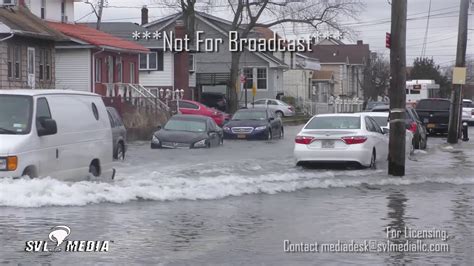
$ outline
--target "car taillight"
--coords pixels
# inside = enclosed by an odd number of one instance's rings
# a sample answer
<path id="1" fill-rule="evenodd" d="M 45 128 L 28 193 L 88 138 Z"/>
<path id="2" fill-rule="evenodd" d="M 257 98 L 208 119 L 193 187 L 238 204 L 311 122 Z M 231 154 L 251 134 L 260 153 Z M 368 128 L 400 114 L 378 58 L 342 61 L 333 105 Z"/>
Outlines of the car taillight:
<path id="1" fill-rule="evenodd" d="M 294 109 L 294 107 L 290 106 L 287 108 L 291 111 L 295 110 Z"/>
<path id="2" fill-rule="evenodd" d="M 350 137 L 344 137 L 340 138 L 347 144 L 350 145 L 355 144 L 359 144 L 364 143 L 367 139 L 367 137 L 363 136 L 352 136 Z"/>
<path id="3" fill-rule="evenodd" d="M 417 130 L 417 124 L 416 122 L 412 122 L 409 127 L 408 130 L 412 132 L 413 133 L 415 133 Z"/>
<path id="4" fill-rule="evenodd" d="M 308 145 L 309 144 L 315 139 L 314 137 L 306 136 L 296 136 L 295 141 L 295 143 Z"/>
<path id="5" fill-rule="evenodd" d="M 471 111 L 471 115 L 474 115 L 474 109 L 472 110 Z"/>

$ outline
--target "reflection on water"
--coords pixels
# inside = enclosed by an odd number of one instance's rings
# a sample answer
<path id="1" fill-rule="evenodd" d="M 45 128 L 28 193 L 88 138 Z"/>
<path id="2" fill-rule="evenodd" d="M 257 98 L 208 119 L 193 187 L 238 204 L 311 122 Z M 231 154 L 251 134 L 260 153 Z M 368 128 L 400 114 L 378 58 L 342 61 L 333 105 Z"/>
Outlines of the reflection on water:
<path id="1" fill-rule="evenodd" d="M 408 200 L 401 190 L 394 190 L 387 196 L 388 202 L 387 206 L 388 208 L 388 213 L 387 215 L 389 223 L 387 225 L 391 230 L 395 230 L 402 233 L 398 237 L 394 238 L 390 238 L 391 242 L 395 244 L 403 244 L 406 240 L 403 234 L 405 230 L 406 225 L 405 221 L 406 203 Z M 403 265 L 411 261 L 405 257 L 405 252 L 390 252 L 386 260 L 387 264 Z"/>
<path id="2" fill-rule="evenodd" d="M 174 251 L 180 251 L 188 249 L 192 246 L 194 242 L 198 242 L 202 235 L 201 235 L 205 229 L 205 224 L 203 218 L 199 214 L 179 213 L 172 218 L 170 222 L 169 229 L 170 241 L 171 243 L 170 248 Z"/>

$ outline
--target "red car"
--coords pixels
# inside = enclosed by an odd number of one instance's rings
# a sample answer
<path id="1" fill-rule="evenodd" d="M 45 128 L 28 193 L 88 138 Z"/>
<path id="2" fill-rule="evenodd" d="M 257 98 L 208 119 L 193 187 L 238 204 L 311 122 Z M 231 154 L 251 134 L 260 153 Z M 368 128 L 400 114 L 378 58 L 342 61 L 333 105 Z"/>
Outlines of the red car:
<path id="1" fill-rule="evenodd" d="M 217 125 L 221 126 L 224 124 L 225 120 L 229 118 L 229 115 L 222 112 L 216 109 L 205 106 L 205 105 L 195 101 L 187 100 L 180 100 L 179 103 L 179 110 L 181 114 L 196 115 L 201 115 L 210 117 L 215 121 Z"/>

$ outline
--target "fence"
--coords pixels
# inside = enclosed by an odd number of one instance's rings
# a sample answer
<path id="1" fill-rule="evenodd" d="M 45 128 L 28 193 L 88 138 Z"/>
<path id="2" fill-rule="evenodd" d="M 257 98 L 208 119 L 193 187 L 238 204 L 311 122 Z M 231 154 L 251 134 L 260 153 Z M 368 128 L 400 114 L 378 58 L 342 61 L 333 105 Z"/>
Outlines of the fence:
<path id="1" fill-rule="evenodd" d="M 352 113 L 359 112 L 363 111 L 363 101 L 358 99 L 336 99 L 328 103 L 324 102 L 304 101 L 303 106 L 303 112 L 308 115 L 324 114 L 329 113 Z"/>

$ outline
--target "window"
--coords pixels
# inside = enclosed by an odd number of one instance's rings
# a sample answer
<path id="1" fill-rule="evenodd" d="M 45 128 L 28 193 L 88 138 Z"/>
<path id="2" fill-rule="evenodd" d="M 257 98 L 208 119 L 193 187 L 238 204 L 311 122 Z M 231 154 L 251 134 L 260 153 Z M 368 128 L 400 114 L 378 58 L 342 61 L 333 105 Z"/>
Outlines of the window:
<path id="1" fill-rule="evenodd" d="M 13 48 L 10 46 L 8 46 L 7 59 L 7 67 L 8 77 L 11 78 L 13 77 L 13 57 L 14 59 Z"/>
<path id="2" fill-rule="evenodd" d="M 265 68 L 257 68 L 257 89 L 262 89 L 266 90 L 267 88 L 267 69 Z"/>
<path id="3" fill-rule="evenodd" d="M 100 58 L 96 58 L 95 61 L 95 81 L 98 82 L 102 82 L 102 74 L 101 76 L 102 70 L 101 72 L 102 66 L 102 59 Z"/>
<path id="4" fill-rule="evenodd" d="M 16 46 L 12 49 L 14 49 L 14 75 L 16 79 L 20 79 L 21 77 L 21 72 L 20 74 L 21 68 L 21 46 Z"/>
<path id="5" fill-rule="evenodd" d="M 373 132 L 377 132 L 376 127 L 369 118 L 370 117 L 366 117 L 365 119 L 366 127 L 367 130 Z"/>
<path id="6" fill-rule="evenodd" d="M 306 125 L 305 129 L 360 129 L 361 125 L 360 124 L 360 117 L 348 116 L 322 116 L 320 117 L 315 117 Z"/>
<path id="7" fill-rule="evenodd" d="M 45 19 L 46 5 L 46 0 L 41 0 L 41 19 Z"/>
<path id="8" fill-rule="evenodd" d="M 66 5 L 64 0 L 62 0 L 61 3 L 61 21 L 64 22 L 62 23 L 67 22 L 66 10 L 64 9 L 66 9 Z"/>
<path id="9" fill-rule="evenodd" d="M 157 70 L 158 63 L 157 52 L 152 52 L 148 54 L 140 54 L 139 59 L 140 62 L 139 63 L 140 70 Z"/>
<path id="10" fill-rule="evenodd" d="M 188 102 L 180 101 L 179 102 L 179 108 L 194 109 L 199 109 L 199 106 L 196 105 Z"/>
<path id="11" fill-rule="evenodd" d="M 37 131 L 39 132 L 43 127 L 41 121 L 45 119 L 52 119 L 50 109 L 47 101 L 46 98 L 40 98 L 37 100 L 36 115 L 36 123 Z"/>
<path id="12" fill-rule="evenodd" d="M 135 76 L 135 63 L 130 63 L 130 83 L 134 84 L 136 83 Z"/>
<path id="13" fill-rule="evenodd" d="M 45 71 L 45 76 L 46 80 L 50 80 L 51 78 L 51 51 L 48 49 L 47 48 L 44 52 Z"/>
<path id="14" fill-rule="evenodd" d="M 266 100 L 258 100 L 254 102 L 254 104 L 259 105 L 265 105 L 266 104 Z"/>
<path id="15" fill-rule="evenodd" d="M 117 69 L 118 75 L 117 79 L 119 79 L 116 81 L 120 83 L 123 82 L 123 60 L 122 62 L 119 58 L 117 65 Z"/>
<path id="16" fill-rule="evenodd" d="M 195 64 L 194 55 L 192 54 L 190 54 L 188 58 L 189 65 L 188 68 L 189 66 L 189 71 L 195 71 Z"/>
<path id="17" fill-rule="evenodd" d="M 244 76 L 246 77 L 246 81 L 243 88 L 250 89 L 253 87 L 253 68 L 244 68 L 243 71 Z"/>
<path id="18" fill-rule="evenodd" d="M 45 61 L 45 51 L 44 49 L 40 49 L 39 52 L 39 80 L 44 80 L 44 73 L 45 67 L 44 69 Z"/>
<path id="19" fill-rule="evenodd" d="M 27 71 L 28 69 L 28 74 L 35 74 L 35 48 L 32 48 L 28 47 L 28 54 L 27 52 L 28 58 L 28 64 Z"/>
<path id="20" fill-rule="evenodd" d="M 273 100 L 268 100 L 268 105 L 278 105 L 278 102 Z"/>

